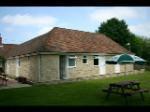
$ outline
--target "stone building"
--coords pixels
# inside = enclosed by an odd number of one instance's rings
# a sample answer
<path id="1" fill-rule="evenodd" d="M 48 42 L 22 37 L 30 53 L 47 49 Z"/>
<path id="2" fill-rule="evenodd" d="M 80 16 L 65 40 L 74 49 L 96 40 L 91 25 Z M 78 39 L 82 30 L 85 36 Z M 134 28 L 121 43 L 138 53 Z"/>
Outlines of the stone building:
<path id="1" fill-rule="evenodd" d="M 14 77 L 23 76 L 32 81 L 37 82 L 41 82 L 57 80 L 70 79 L 82 78 L 89 77 L 97 77 L 112 76 L 115 74 L 121 74 L 125 72 L 124 65 L 114 64 L 106 64 L 106 60 L 115 55 L 125 53 L 132 53 L 120 45 L 112 40 L 108 37 L 102 34 L 93 33 L 61 28 L 56 27 L 47 33 L 25 42 L 19 45 L 14 49 L 10 53 L 7 59 L 6 68 L 6 72 L 9 76 Z M 129 72 L 133 72 L 133 64 L 128 64 L 125 69 Z"/>

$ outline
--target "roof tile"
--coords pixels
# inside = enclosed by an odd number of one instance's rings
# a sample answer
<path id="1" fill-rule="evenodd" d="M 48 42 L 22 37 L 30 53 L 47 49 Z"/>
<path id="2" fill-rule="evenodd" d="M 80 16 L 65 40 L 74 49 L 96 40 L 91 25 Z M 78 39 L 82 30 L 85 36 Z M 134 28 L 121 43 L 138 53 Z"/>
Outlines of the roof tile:
<path id="1" fill-rule="evenodd" d="M 30 40 L 21 44 L 12 51 L 10 56 L 15 56 L 29 53 L 36 52 L 46 52 L 44 51 L 53 52 L 76 52 L 81 53 L 79 52 L 94 53 L 129 53 L 129 51 L 108 37 L 103 34 L 94 33 L 86 32 L 81 31 L 55 27 L 51 31 L 47 33 Z"/>

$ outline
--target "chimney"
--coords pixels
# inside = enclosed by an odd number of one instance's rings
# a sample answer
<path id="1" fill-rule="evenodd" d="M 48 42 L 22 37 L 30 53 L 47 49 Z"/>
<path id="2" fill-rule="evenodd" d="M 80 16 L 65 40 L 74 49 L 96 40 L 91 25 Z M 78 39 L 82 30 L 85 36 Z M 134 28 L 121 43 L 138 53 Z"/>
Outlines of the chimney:
<path id="1" fill-rule="evenodd" d="M 0 47 L 3 47 L 1 34 L 0 32 Z"/>

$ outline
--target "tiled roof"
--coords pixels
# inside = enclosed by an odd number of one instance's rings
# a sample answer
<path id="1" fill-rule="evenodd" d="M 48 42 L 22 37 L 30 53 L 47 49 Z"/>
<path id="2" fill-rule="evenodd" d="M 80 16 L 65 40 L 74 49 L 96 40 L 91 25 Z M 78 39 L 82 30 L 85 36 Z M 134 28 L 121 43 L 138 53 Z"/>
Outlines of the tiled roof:
<path id="1" fill-rule="evenodd" d="M 10 56 L 14 56 L 31 53 L 36 52 L 72 52 L 83 53 L 81 52 L 88 53 L 113 53 L 111 54 L 115 53 L 119 54 L 120 53 L 126 53 L 130 52 L 123 47 L 118 44 L 108 37 L 102 34 L 93 33 L 75 30 L 68 29 L 55 27 L 50 31 L 47 33 L 30 40 L 25 42 L 21 44 L 15 49 L 11 52 Z"/>
<path id="2" fill-rule="evenodd" d="M 14 44 L 2 44 L 2 46 L 0 48 L 0 56 L 5 57 L 3 58 L 7 58 L 9 56 L 9 52 L 18 45 Z"/>

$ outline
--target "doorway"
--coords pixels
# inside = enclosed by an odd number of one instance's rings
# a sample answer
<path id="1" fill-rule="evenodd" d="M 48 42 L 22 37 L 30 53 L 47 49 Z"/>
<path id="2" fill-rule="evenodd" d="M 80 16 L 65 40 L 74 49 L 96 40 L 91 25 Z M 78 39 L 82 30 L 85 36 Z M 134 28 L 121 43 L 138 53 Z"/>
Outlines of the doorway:
<path id="1" fill-rule="evenodd" d="M 99 63 L 100 75 L 105 75 L 106 73 L 106 66 L 105 57 L 104 56 L 100 56 L 99 59 Z"/>
<path id="2" fill-rule="evenodd" d="M 60 79 L 65 79 L 66 77 L 66 64 L 67 60 L 65 55 L 60 55 L 60 60 L 59 58 L 60 62 L 59 66 L 60 72 Z"/>

